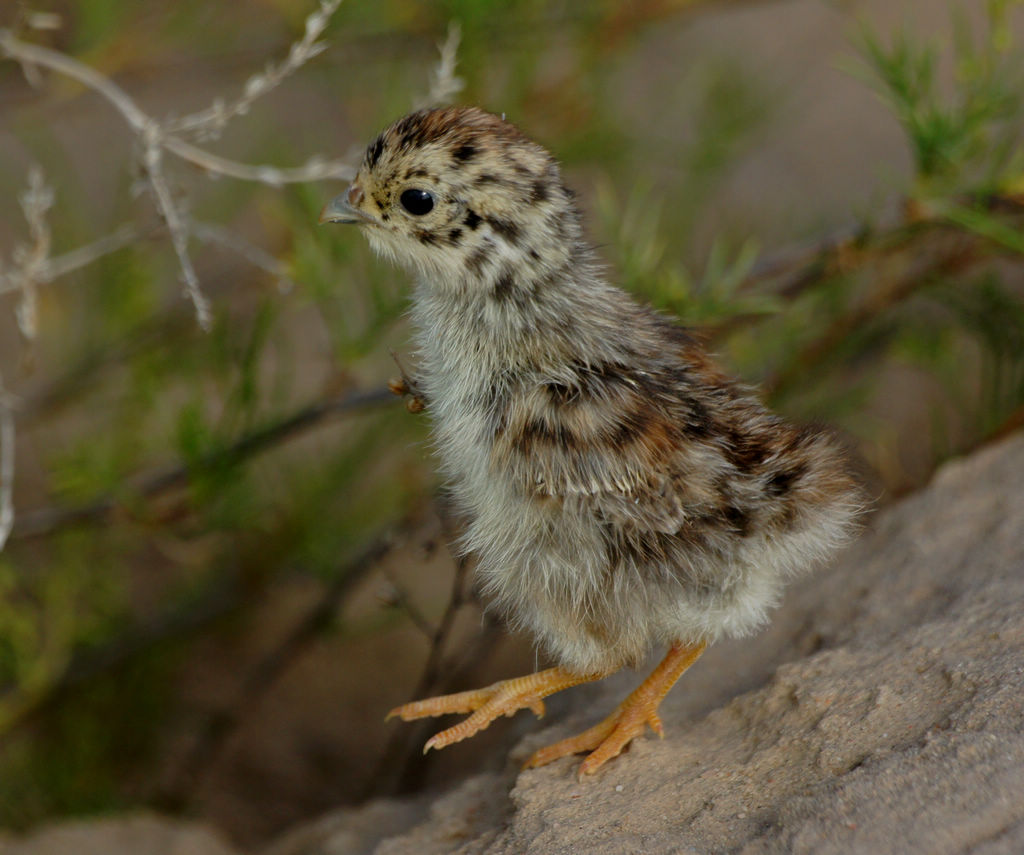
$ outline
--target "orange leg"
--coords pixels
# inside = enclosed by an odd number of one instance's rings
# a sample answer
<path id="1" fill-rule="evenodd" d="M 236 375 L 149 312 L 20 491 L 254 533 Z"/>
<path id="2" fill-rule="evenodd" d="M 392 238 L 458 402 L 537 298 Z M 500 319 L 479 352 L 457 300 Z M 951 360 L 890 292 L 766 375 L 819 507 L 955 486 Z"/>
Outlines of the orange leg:
<path id="1" fill-rule="evenodd" d="M 398 717 L 406 721 L 452 713 L 472 713 L 468 718 L 456 725 L 433 736 L 424 746 L 424 754 L 432 748 L 440 749 L 470 737 L 483 730 L 501 715 L 511 716 L 520 709 L 529 708 L 540 718 L 544 713 L 543 698 L 562 690 L 582 683 L 600 679 L 604 674 L 582 675 L 557 667 L 518 678 L 498 682 L 486 688 L 412 702 L 395 708 L 389 712 L 387 718 Z"/>
<path id="2" fill-rule="evenodd" d="M 592 752 L 580 766 L 579 777 L 593 773 L 608 760 L 618 755 L 630 741 L 644 732 L 645 725 L 649 725 L 659 736 L 663 736 L 663 727 L 656 711 L 664 697 L 681 676 L 699 657 L 706 647 L 705 642 L 690 646 L 676 643 L 651 675 L 636 689 L 604 720 L 583 733 L 538 750 L 527 760 L 526 767 L 541 766 L 567 755 L 588 751 Z"/>

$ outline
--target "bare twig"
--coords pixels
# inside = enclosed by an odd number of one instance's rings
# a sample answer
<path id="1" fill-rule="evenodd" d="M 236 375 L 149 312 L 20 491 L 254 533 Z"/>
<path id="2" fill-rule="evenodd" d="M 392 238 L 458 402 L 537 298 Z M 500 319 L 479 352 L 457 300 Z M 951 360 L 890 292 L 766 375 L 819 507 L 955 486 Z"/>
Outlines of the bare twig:
<path id="1" fill-rule="evenodd" d="M 206 151 L 175 135 L 174 131 L 195 132 L 205 129 L 215 136 L 232 117 L 246 112 L 253 101 L 277 85 L 288 75 L 324 49 L 318 38 L 341 0 L 321 0 L 319 9 L 308 17 L 304 37 L 293 45 L 286 60 L 250 78 L 241 97 L 228 106 L 218 105 L 179 121 L 162 124 L 142 110 L 122 88 L 92 68 L 60 52 L 21 41 L 9 30 L 0 30 L 0 54 L 21 64 L 27 70 L 43 67 L 72 78 L 103 97 L 120 113 L 140 141 L 143 166 L 157 208 L 166 224 L 182 273 L 186 293 L 193 304 L 198 322 L 204 330 L 211 325 L 211 313 L 188 252 L 189 219 L 182 206 L 175 201 L 164 172 L 164 153 L 169 152 L 209 172 L 276 186 L 297 182 L 350 177 L 354 172 L 348 164 L 314 158 L 302 166 L 290 169 L 240 163 Z M 23 307 L 26 319 L 31 322 L 34 292 L 25 285 Z"/>
<path id="2" fill-rule="evenodd" d="M 2 550 L 12 530 L 14 521 L 13 486 L 14 477 L 15 441 L 14 403 L 4 384 L 2 374 L 0 374 L 0 550 Z"/>
<path id="3" fill-rule="evenodd" d="M 38 330 L 37 303 L 37 289 L 41 274 L 47 264 L 51 246 L 51 235 L 46 216 L 53 203 L 53 190 L 46 185 L 42 170 L 38 165 L 33 165 L 29 172 L 29 187 L 19 198 L 28 225 L 30 244 L 16 247 L 13 254 L 15 269 L 4 276 L 13 283 L 13 290 L 20 290 L 21 296 L 16 312 L 19 330 L 26 340 L 34 340 Z"/>
<path id="4" fill-rule="evenodd" d="M 410 596 L 408 592 L 395 576 L 388 567 L 382 567 L 381 571 L 391 588 L 394 596 L 390 595 L 388 605 L 399 607 L 404 610 L 416 628 L 429 640 L 434 639 L 437 631 L 419 607 Z"/>
<path id="5" fill-rule="evenodd" d="M 53 258 L 48 258 L 35 272 L 35 281 L 37 285 L 47 284 L 56 279 L 89 265 L 104 256 L 120 250 L 153 232 L 152 228 L 147 230 L 132 224 L 124 224 L 108 235 L 90 243 Z M 0 296 L 20 290 L 20 280 L 14 271 L 0 271 Z"/>
<path id="6" fill-rule="evenodd" d="M 151 120 L 120 87 L 94 69 L 58 51 L 21 41 L 10 30 L 2 29 L 0 33 L 0 51 L 6 57 L 19 63 L 48 68 L 78 81 L 88 88 L 102 96 L 118 110 L 135 132 L 140 133 Z"/>
<path id="7" fill-rule="evenodd" d="M 397 795 L 415 791 L 420 787 L 428 766 L 434 759 L 434 754 L 423 755 L 422 745 L 439 726 L 430 718 L 406 724 L 394 731 L 383 750 L 373 775 L 369 779 L 362 795 L 366 798 Z M 478 630 L 459 651 L 445 657 L 441 663 L 435 679 L 429 687 L 408 696 L 414 698 L 441 695 L 462 689 L 472 674 L 491 654 L 503 634 L 502 626 L 495 616 L 489 613 L 484 613 Z"/>
<path id="8" fill-rule="evenodd" d="M 303 37 L 293 44 L 284 60 L 249 78 L 240 96 L 231 103 L 216 102 L 210 108 L 175 121 L 159 122 L 142 109 L 127 92 L 99 71 L 61 52 L 20 40 L 11 29 L 0 29 L 0 57 L 19 63 L 31 85 L 39 85 L 41 68 L 69 77 L 104 98 L 121 116 L 138 140 L 145 181 L 170 237 L 181 272 L 185 293 L 192 303 L 198 325 L 208 331 L 212 322 L 212 313 L 189 253 L 190 235 L 231 247 L 261 268 L 273 273 L 283 287 L 292 285 L 282 266 L 242 240 L 228 240 L 221 230 L 192 222 L 184 203 L 174 197 L 166 172 L 165 154 L 169 153 L 210 173 L 272 185 L 350 177 L 354 172 L 348 164 L 314 157 L 301 166 L 288 169 L 242 163 L 205 151 L 177 134 L 196 134 L 206 139 L 218 136 L 231 118 L 245 114 L 256 99 L 265 95 L 326 47 L 319 39 L 342 0 L 321 0 L 316 10 L 307 18 Z M 16 311 L 19 329 L 27 340 L 33 340 L 38 332 L 37 287 L 134 242 L 144 231 L 132 226 L 123 226 L 107 236 L 55 259 L 50 259 L 51 237 L 46 215 L 54 200 L 38 166 L 29 173 L 29 188 L 21 200 L 29 227 L 30 244 L 15 248 L 11 270 L 0 269 L 0 295 L 16 292 L 21 295 Z M 51 28 L 60 21 L 52 16 L 29 15 L 25 22 L 31 27 Z"/>
<path id="9" fill-rule="evenodd" d="M 429 92 L 415 102 L 416 109 L 450 103 L 464 87 L 464 81 L 455 75 L 457 60 L 457 53 L 461 37 L 461 29 L 458 23 L 454 21 L 450 23 L 445 41 L 439 46 L 440 58 L 432 76 Z"/>
<path id="10" fill-rule="evenodd" d="M 885 280 L 864 300 L 832 320 L 823 332 L 799 350 L 785 367 L 775 375 L 766 379 L 762 384 L 764 394 L 772 396 L 783 395 L 815 367 L 823 364 L 842 344 L 854 332 L 893 307 L 903 302 L 922 289 L 934 283 L 939 277 L 958 272 L 983 257 L 977 250 L 977 240 L 967 235 L 948 236 L 933 253 L 925 255 L 895 279 Z"/>
<path id="11" fill-rule="evenodd" d="M 455 618 L 459 610 L 466 603 L 466 590 L 470 564 L 469 559 L 463 556 L 455 558 L 455 572 L 447 606 L 430 641 L 431 646 L 419 680 L 412 693 L 412 697 L 420 697 L 429 692 L 438 681 L 446 651 L 446 646 L 453 628 Z"/>
<path id="12" fill-rule="evenodd" d="M 207 109 L 164 123 L 165 130 L 170 133 L 196 133 L 203 139 L 213 139 L 218 138 L 231 119 L 246 114 L 256 100 L 281 84 L 283 80 L 325 49 L 327 44 L 318 41 L 333 14 L 341 4 L 341 0 L 321 0 L 319 8 L 307 17 L 303 37 L 292 45 L 285 60 L 276 64 L 271 63 L 261 72 L 250 77 L 243 86 L 243 92 L 235 101 L 228 103 L 219 98 Z"/>
<path id="13" fill-rule="evenodd" d="M 351 561 L 339 570 L 311 609 L 298 620 L 287 635 L 248 672 L 230 705 L 210 716 L 196 739 L 173 782 L 167 789 L 161 801 L 166 807 L 181 808 L 190 802 L 196 789 L 221 757 L 231 738 L 244 720 L 246 713 L 256 708 L 259 700 L 267 694 L 287 671 L 335 620 L 341 605 L 352 590 L 394 547 L 409 526 L 408 518 L 374 540 Z"/>
<path id="14" fill-rule="evenodd" d="M 35 281 L 37 285 L 49 284 L 55 280 L 85 267 L 106 256 L 163 231 L 164 226 L 156 223 L 146 227 L 126 222 L 108 235 L 63 254 L 48 259 L 35 270 Z M 295 283 L 290 277 L 286 266 L 261 248 L 222 227 L 192 219 L 188 223 L 189 232 L 197 240 L 229 249 L 253 265 L 276 278 L 280 289 L 285 293 L 295 287 Z M 20 278 L 14 270 L 6 271 L 0 270 L 0 296 L 20 290 Z"/>
<path id="15" fill-rule="evenodd" d="M 177 137 L 144 112 L 122 88 L 90 67 L 60 52 L 19 40 L 8 30 L 0 30 L 0 51 L 8 58 L 21 63 L 29 63 L 47 68 L 75 79 L 102 96 L 119 112 L 133 130 L 140 136 L 148 131 L 156 134 L 158 144 L 180 157 L 205 170 L 228 176 L 277 185 L 330 178 L 347 178 L 353 174 L 351 167 L 343 162 L 312 160 L 304 166 L 289 170 L 266 166 L 252 166 L 214 155 Z"/>
<path id="16" fill-rule="evenodd" d="M 468 672 L 486 659 L 500 635 L 499 623 L 492 614 L 483 614 L 478 634 L 458 651 L 449 651 L 456 618 L 461 609 L 471 603 L 469 580 L 472 561 L 464 556 L 454 556 L 454 570 L 449 597 L 443 614 L 429 640 L 429 650 L 418 680 L 409 697 L 419 698 L 451 691 Z M 391 736 L 382 752 L 374 774 L 370 776 L 364 796 L 369 797 L 394 794 L 412 789 L 428 763 L 420 748 L 429 730 L 437 725 L 428 719 L 396 730 Z M 442 535 L 447 545 L 451 543 L 453 522 L 441 503 L 437 503 L 442 520 Z"/>
<path id="17" fill-rule="evenodd" d="M 190 231 L 198 240 L 225 248 L 235 253 L 259 269 L 276 278 L 278 288 L 281 293 L 287 293 L 296 287 L 296 283 L 289 277 L 287 266 L 257 246 L 228 230 L 216 225 L 192 220 L 190 224 Z"/>
<path id="18" fill-rule="evenodd" d="M 160 145 L 158 126 L 150 124 L 143 133 L 144 145 L 143 161 L 156 204 L 168 229 L 181 268 L 187 294 L 193 304 L 199 326 L 206 332 L 212 327 L 212 317 L 209 302 L 202 293 L 199 282 L 188 252 L 188 231 L 184 213 L 175 204 L 163 173 L 163 151 Z"/>
<path id="19" fill-rule="evenodd" d="M 49 282 L 95 262 L 100 258 L 124 248 L 154 232 L 154 228 L 144 229 L 133 224 L 124 224 L 110 234 L 91 243 L 77 248 L 52 259 L 42 274 L 41 282 Z"/>
<path id="20" fill-rule="evenodd" d="M 176 196 L 169 179 L 167 154 L 210 173 L 275 186 L 328 179 L 350 179 L 355 171 L 347 162 L 311 157 L 305 164 L 290 168 L 242 163 L 208 151 L 186 138 L 205 140 L 217 138 L 231 120 L 247 113 L 258 98 L 267 94 L 326 48 L 321 38 L 342 0 L 320 0 L 316 9 L 306 18 L 303 36 L 292 44 L 285 58 L 248 78 L 238 98 L 228 101 L 219 98 L 207 109 L 161 122 L 146 112 L 122 87 L 95 69 L 62 52 L 21 40 L 14 29 L 0 29 L 0 56 L 18 63 L 33 86 L 40 82 L 40 68 L 65 76 L 100 96 L 117 111 L 137 140 L 144 182 L 170 238 L 181 273 L 185 293 L 191 302 L 200 328 L 210 329 L 212 313 L 189 252 L 190 238 L 225 246 L 276 277 L 283 291 L 294 286 L 284 266 L 262 250 L 216 226 L 192 221 L 186 202 Z M 38 332 L 37 287 L 83 267 L 108 254 L 125 247 L 152 231 L 124 224 L 109 235 L 52 259 L 50 232 L 45 216 L 54 199 L 38 168 L 32 168 L 28 192 L 21 198 L 31 234 L 29 246 L 16 248 L 13 267 L 5 270 L 0 263 L 0 295 L 17 292 L 22 296 L 17 308 L 18 326 L 28 340 Z M 442 46 L 427 101 L 434 103 L 449 101 L 464 85 L 454 72 L 460 35 L 458 25 L 453 23 Z M 108 498 L 84 508 L 27 515 L 27 532 L 41 532 L 72 521 L 100 518 L 115 506 Z M 37 16 L 22 21 L 32 27 L 52 28 L 60 22 L 55 16 Z"/>
<path id="21" fill-rule="evenodd" d="M 144 498 L 151 498 L 186 484 L 190 476 L 197 471 L 215 466 L 234 465 L 298 434 L 331 416 L 348 413 L 393 400 L 390 391 L 383 389 L 350 393 L 342 397 L 317 401 L 278 421 L 244 436 L 224 449 L 212 453 L 196 466 L 178 464 L 159 471 L 144 474 L 135 480 L 127 493 Z M 28 539 L 42 536 L 69 525 L 90 523 L 102 520 L 120 506 L 119 499 L 111 494 L 79 507 L 42 509 L 21 514 L 12 535 L 15 539 Z"/>
<path id="22" fill-rule="evenodd" d="M 168 136 L 163 138 L 162 145 L 173 153 L 206 171 L 233 178 L 260 183 L 275 187 L 289 184 L 320 181 L 329 179 L 348 180 L 355 174 L 355 170 L 345 162 L 333 160 L 325 160 L 317 156 L 312 157 L 303 165 L 290 168 L 282 168 L 266 165 L 254 165 L 242 163 L 213 154 L 177 137 Z"/>
<path id="23" fill-rule="evenodd" d="M 46 711 L 59 705 L 74 690 L 128 663 L 159 645 L 171 641 L 180 641 L 201 631 L 219 619 L 245 606 L 252 598 L 251 592 L 239 584 L 237 579 L 227 578 L 219 581 L 199 599 L 175 607 L 144 625 L 131 627 L 101 647 L 76 652 L 59 676 L 27 697 L 17 698 L 18 687 L 10 690 L 11 694 L 0 695 L 6 713 L 0 733 L 0 744 L 19 728 Z"/>

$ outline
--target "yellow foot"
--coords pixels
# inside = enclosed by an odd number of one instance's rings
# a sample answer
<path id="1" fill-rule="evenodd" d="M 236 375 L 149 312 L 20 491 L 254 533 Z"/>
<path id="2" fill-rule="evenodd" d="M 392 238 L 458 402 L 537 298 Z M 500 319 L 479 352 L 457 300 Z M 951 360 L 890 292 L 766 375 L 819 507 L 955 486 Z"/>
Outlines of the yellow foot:
<path id="1" fill-rule="evenodd" d="M 636 737 L 643 733 L 646 723 L 657 733 L 663 735 L 662 725 L 656 713 L 637 705 L 628 706 L 620 705 L 610 716 L 584 732 L 540 749 L 531 756 L 524 765 L 528 768 L 545 765 L 564 756 L 585 752 L 591 752 L 578 769 L 580 778 L 587 774 L 591 774 L 608 760 L 616 756 Z"/>
<path id="2" fill-rule="evenodd" d="M 544 713 L 543 697 L 579 684 L 597 679 L 604 675 L 579 675 L 561 668 L 554 668 L 522 677 L 498 682 L 486 688 L 412 702 L 389 711 L 387 718 L 398 717 L 405 721 L 454 713 L 472 713 L 469 717 L 458 724 L 433 736 L 424 746 L 424 754 L 432 748 L 440 749 L 473 736 L 490 725 L 494 720 L 503 715 L 510 716 L 521 709 L 529 708 L 540 718 Z"/>
<path id="3" fill-rule="evenodd" d="M 564 756 L 584 752 L 591 752 L 580 766 L 579 777 L 594 773 L 600 766 L 617 755 L 649 725 L 659 736 L 663 736 L 663 727 L 657 712 L 659 705 L 672 686 L 703 652 L 706 643 L 691 646 L 676 644 L 650 676 L 620 704 L 610 716 L 579 735 L 565 739 L 537 751 L 526 762 L 525 767 L 542 766 Z"/>

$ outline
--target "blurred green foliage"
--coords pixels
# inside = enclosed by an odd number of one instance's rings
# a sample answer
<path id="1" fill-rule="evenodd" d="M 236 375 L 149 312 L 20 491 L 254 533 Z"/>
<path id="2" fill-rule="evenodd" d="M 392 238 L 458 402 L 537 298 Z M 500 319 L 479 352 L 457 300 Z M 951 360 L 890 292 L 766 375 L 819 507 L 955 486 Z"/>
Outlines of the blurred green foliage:
<path id="1" fill-rule="evenodd" d="M 1009 175 L 1017 175 L 1024 164 L 1018 142 L 1021 102 L 1019 54 L 1013 50 L 1013 37 L 1008 18 L 1014 0 L 988 0 L 985 32 L 979 36 L 974 30 L 965 10 L 957 9 L 953 57 L 955 81 L 951 92 L 939 75 L 940 48 L 905 31 L 896 35 L 887 47 L 866 23 L 861 30 L 859 44 L 868 63 L 867 70 L 903 126 L 914 155 L 917 182 L 916 195 L 947 195 L 969 189 L 976 192 L 998 192 Z"/>
<path id="2" fill-rule="evenodd" d="M 184 175 L 178 180 L 197 193 L 195 216 L 254 235 L 284 261 L 294 290 L 284 293 L 272 277 L 212 247 L 197 257 L 217 315 L 211 334 L 200 333 L 177 291 L 177 267 L 165 244 L 140 241 L 79 273 L 75 287 L 48 294 L 36 360 L 47 381 L 19 420 L 34 494 L 56 510 L 101 508 L 9 544 L 0 564 L 0 825 L 22 827 L 49 815 L 104 810 L 157 796 L 146 770 L 178 712 L 168 687 L 202 624 L 135 649 L 127 641 L 168 614 L 195 609 L 233 583 L 230 613 L 238 619 L 280 579 L 299 574 L 333 580 L 369 536 L 430 495 L 434 478 L 424 450 L 426 425 L 395 408 L 359 410 L 253 454 L 237 452 L 247 439 L 284 421 L 305 403 L 380 384 L 393 370 L 385 351 L 404 342 L 405 277 L 374 260 L 360 240 L 311 226 L 332 188 L 300 185 L 277 191 Z M 960 22 L 950 78 L 942 77 L 944 55 L 909 30 L 887 41 L 864 25 L 858 39 L 862 74 L 885 98 L 905 132 L 915 168 L 905 187 L 905 216 L 864 220 L 850 233 L 772 262 L 772 249 L 723 233 L 705 254 L 690 232 L 735 161 L 785 101 L 736 64 L 718 59 L 697 75 L 692 136 L 675 147 L 674 172 L 652 187 L 639 178 L 656 142 L 625 127 L 612 108 L 620 51 L 671 9 L 640 4 L 632 17 L 614 4 L 386 0 L 344 3 L 327 31 L 337 64 L 317 60 L 289 85 L 310 93 L 310 104 L 343 104 L 349 134 L 336 147 L 364 140 L 426 90 L 434 45 L 454 18 L 462 27 L 459 73 L 469 84 L 462 100 L 526 117 L 572 173 L 593 176 L 596 238 L 626 288 L 690 323 L 708 327 L 715 347 L 749 381 L 762 383 L 775 405 L 796 416 L 828 419 L 847 427 L 891 490 L 908 486 L 885 468 L 889 426 L 865 412 L 879 378 L 893 365 L 912 364 L 936 379 L 932 464 L 995 433 L 1024 406 L 1024 303 L 1021 298 L 1022 84 L 1005 0 L 991 0 L 982 33 Z M 311 4 L 298 0 L 236 5 L 234 22 L 206 3 L 68 2 L 55 44 L 109 74 L 144 75 L 193 60 L 255 69 L 298 36 Z M 14 118 L 13 132 L 44 161 L 63 198 L 56 235 L 66 249 L 98 234 L 88 184 L 47 124 L 28 111 Z M 284 164 L 304 161 L 317 117 L 291 111 L 286 134 L 267 115 L 282 115 L 273 111 L 240 118 L 226 136 L 247 161 Z M 139 215 L 127 174 L 104 202 L 110 227 Z M 118 664 L 76 683 L 73 666 L 112 654 Z M 150 490 L 156 476 L 184 466 L 184 487 Z M 24 177 L 0 167 L 0 187 L 17 194 Z M 13 86 L 14 68 L 0 66 L 0 85 Z M 58 81 L 53 99 L 80 96 Z"/>

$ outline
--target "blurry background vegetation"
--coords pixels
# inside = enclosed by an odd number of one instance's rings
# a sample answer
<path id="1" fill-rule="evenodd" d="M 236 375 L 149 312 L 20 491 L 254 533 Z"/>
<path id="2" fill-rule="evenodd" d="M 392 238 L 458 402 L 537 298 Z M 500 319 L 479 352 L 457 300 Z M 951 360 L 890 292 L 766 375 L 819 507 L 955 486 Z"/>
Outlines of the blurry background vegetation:
<path id="1" fill-rule="evenodd" d="M 33 89 L 16 63 L 0 59 L 0 260 L 9 271 L 28 231 L 18 202 L 37 163 L 56 197 L 49 215 L 55 256 L 136 222 L 145 237 L 39 290 L 38 338 L 28 342 L 16 326 L 17 294 L 0 295 L 0 372 L 17 401 L 16 526 L 0 558 L 0 826 L 22 828 L 49 817 L 151 805 L 205 815 L 250 842 L 298 818 L 369 794 L 401 791 L 496 759 L 479 747 L 429 769 L 416 765 L 412 737 L 391 737 L 379 719 L 416 689 L 498 678 L 533 663 L 525 642 L 501 640 L 462 587 L 464 571 L 446 555 L 425 422 L 381 391 L 407 341 L 405 275 L 373 259 L 358 234 L 314 226 L 320 205 L 345 186 L 341 181 L 269 187 L 167 166 L 171 189 L 213 236 L 189 247 L 215 318 L 206 334 L 181 294 L 179 265 L 151 201 L 137 195 L 133 141 L 116 112 L 78 84 L 47 72 Z M 645 299 L 706 330 L 722 360 L 792 418 L 836 423 L 858 450 L 880 503 L 922 484 L 940 462 L 1024 423 L 1024 171 L 1020 4 L 1005 0 L 948 5 L 933 2 L 516 2 L 350 0 L 331 17 L 328 48 L 204 147 L 243 162 L 295 166 L 317 153 L 356 162 L 363 144 L 426 93 L 449 22 L 460 22 L 460 100 L 503 112 L 558 155 L 587 212 L 591 235 L 620 282 Z M 233 3 L 107 0 L 7 4 L 0 26 L 73 56 L 115 80 L 153 117 L 180 115 L 235 96 L 251 73 L 286 54 L 313 8 L 309 0 L 249 0 Z M 35 31 L 23 26 L 30 11 L 59 14 L 60 28 Z"/>

